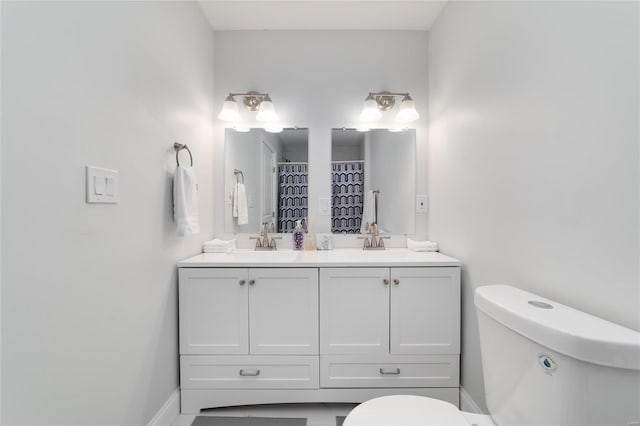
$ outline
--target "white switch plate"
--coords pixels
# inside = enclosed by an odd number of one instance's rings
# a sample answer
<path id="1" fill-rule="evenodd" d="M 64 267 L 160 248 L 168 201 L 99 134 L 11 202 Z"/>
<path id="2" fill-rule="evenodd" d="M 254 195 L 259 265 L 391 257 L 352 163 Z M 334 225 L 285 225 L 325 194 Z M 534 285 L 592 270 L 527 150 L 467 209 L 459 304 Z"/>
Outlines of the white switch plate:
<path id="1" fill-rule="evenodd" d="M 118 171 L 91 166 L 86 166 L 86 203 L 119 203 L 119 184 Z"/>
<path id="2" fill-rule="evenodd" d="M 331 213 L 331 207 L 330 198 L 319 198 L 319 205 L 318 203 L 319 208 L 318 209 L 319 215 L 324 216 L 329 216 Z"/>
<path id="3" fill-rule="evenodd" d="M 428 197 L 425 195 L 419 195 L 417 196 L 416 197 L 416 214 L 426 214 L 428 211 Z"/>

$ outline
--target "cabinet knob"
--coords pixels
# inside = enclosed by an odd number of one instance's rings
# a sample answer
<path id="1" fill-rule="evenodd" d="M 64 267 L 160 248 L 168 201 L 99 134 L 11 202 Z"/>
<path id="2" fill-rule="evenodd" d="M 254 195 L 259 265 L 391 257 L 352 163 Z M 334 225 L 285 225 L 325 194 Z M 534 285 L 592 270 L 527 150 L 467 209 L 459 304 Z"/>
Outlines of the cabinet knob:
<path id="1" fill-rule="evenodd" d="M 251 286 L 255 285 L 255 280 L 249 280 L 249 285 L 253 285 Z"/>
<path id="2" fill-rule="evenodd" d="M 382 368 L 380 368 L 379 371 L 381 375 L 400 375 L 400 369 L 398 368 L 392 371 L 389 371 Z"/>
<path id="3" fill-rule="evenodd" d="M 399 279 L 394 279 L 393 281 L 395 285 L 399 285 L 400 281 Z"/>
<path id="4" fill-rule="evenodd" d="M 253 370 L 248 370 L 240 369 L 239 371 L 239 375 L 242 376 L 257 376 L 260 374 L 260 370 L 259 369 Z"/>
<path id="5" fill-rule="evenodd" d="M 242 286 L 246 284 L 246 281 L 244 280 L 240 280 L 239 283 L 240 286 Z"/>
<path id="6" fill-rule="evenodd" d="M 389 280 L 387 279 L 383 279 L 383 284 L 385 285 L 389 285 Z"/>

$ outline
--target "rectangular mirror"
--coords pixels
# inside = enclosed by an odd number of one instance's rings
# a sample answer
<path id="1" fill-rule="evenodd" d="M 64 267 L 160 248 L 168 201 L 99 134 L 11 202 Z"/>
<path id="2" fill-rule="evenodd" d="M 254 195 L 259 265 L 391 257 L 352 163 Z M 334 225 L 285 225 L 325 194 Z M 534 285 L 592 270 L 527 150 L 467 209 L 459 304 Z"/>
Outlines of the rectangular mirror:
<path id="1" fill-rule="evenodd" d="M 307 219 L 308 167 L 308 129 L 285 129 L 279 133 L 271 133 L 257 128 L 244 133 L 232 129 L 225 130 L 225 233 L 258 233 L 262 223 L 268 223 L 273 232 L 293 232 L 296 220 Z"/>
<path id="2" fill-rule="evenodd" d="M 366 233 L 366 224 L 377 223 L 380 233 L 393 234 L 413 234 L 415 230 L 416 168 L 416 134 L 414 129 L 395 132 L 384 129 L 375 129 L 365 132 L 360 132 L 354 129 L 332 129 L 332 212 L 331 229 L 333 233 L 342 234 Z"/>

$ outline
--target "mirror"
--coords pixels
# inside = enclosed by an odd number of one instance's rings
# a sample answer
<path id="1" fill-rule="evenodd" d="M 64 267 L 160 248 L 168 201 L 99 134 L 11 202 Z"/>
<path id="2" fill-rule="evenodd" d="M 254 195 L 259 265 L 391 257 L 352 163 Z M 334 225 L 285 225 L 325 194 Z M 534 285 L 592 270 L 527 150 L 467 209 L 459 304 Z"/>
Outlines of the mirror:
<path id="1" fill-rule="evenodd" d="M 345 234 L 366 233 L 366 224 L 378 223 L 379 233 L 394 234 L 413 234 L 415 229 L 416 167 L 416 134 L 414 129 L 395 132 L 384 129 L 374 129 L 363 133 L 353 129 L 332 129 L 332 162 L 331 166 L 332 192 L 332 214 L 331 227 L 332 233 Z"/>
<path id="2" fill-rule="evenodd" d="M 244 133 L 232 129 L 225 130 L 225 233 L 258 233 L 262 223 L 268 223 L 272 232 L 292 232 L 297 220 L 307 220 L 308 166 L 308 129 L 285 129 L 280 133 L 271 133 L 257 128 Z"/>

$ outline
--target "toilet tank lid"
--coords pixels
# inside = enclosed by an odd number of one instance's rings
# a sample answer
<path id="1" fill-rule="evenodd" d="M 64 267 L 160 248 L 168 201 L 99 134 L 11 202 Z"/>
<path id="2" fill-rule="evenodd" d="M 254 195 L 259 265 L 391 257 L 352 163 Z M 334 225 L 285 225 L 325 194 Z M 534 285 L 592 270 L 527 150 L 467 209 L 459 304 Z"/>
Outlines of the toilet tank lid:
<path id="1" fill-rule="evenodd" d="M 606 366 L 637 370 L 640 370 L 640 333 L 635 331 L 514 287 L 503 285 L 493 285 L 476 288 L 474 302 L 479 310 L 508 328 L 548 348 L 568 356 L 585 361 Z"/>

